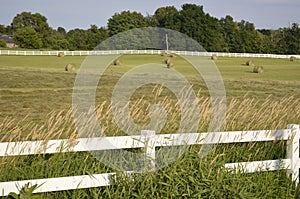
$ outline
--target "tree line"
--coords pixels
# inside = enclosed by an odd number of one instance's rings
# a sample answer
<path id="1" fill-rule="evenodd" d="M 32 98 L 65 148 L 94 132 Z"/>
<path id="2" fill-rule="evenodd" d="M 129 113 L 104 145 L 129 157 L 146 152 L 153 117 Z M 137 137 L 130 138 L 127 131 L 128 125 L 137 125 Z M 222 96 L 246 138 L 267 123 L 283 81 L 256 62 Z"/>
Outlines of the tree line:
<path id="1" fill-rule="evenodd" d="M 92 50 L 103 41 L 112 36 L 124 31 L 136 28 L 147 27 L 159 27 L 174 30 L 185 34 L 198 42 L 208 51 L 231 52 L 244 53 L 242 52 L 255 53 L 296 54 L 300 54 L 300 31 L 299 24 L 294 23 L 289 27 L 280 28 L 276 30 L 262 29 L 256 29 L 254 24 L 247 21 L 242 20 L 238 22 L 228 15 L 220 19 L 214 17 L 209 14 L 204 12 L 203 6 L 192 4 L 183 4 L 180 10 L 173 6 L 169 6 L 158 8 L 153 15 L 149 15 L 145 16 L 138 12 L 124 11 L 115 14 L 108 20 L 107 27 L 98 27 L 92 24 L 89 29 L 80 29 L 78 28 L 67 31 L 61 26 L 54 30 L 47 22 L 47 18 L 39 13 L 22 12 L 13 18 L 11 25 L 0 25 L 0 33 L 5 34 L 13 34 L 16 42 L 21 48 L 38 49 L 71 50 Z"/>

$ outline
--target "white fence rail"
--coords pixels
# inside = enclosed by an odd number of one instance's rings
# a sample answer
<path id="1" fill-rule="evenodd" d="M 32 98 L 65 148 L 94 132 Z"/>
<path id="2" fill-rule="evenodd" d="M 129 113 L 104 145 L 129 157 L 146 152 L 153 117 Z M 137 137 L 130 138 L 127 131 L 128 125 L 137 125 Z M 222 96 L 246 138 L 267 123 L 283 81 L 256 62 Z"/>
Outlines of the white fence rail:
<path id="1" fill-rule="evenodd" d="M 163 51 L 161 50 L 120 50 L 98 51 L 45 51 L 29 51 L 9 50 L 0 50 L 0 55 L 13 55 L 34 56 L 57 56 L 59 52 L 63 52 L 65 56 L 78 56 L 97 55 L 130 54 L 159 54 Z M 179 55 L 200 56 L 212 56 L 212 54 L 216 54 L 217 56 L 224 57 L 235 57 L 256 58 L 278 58 L 287 59 L 291 57 L 291 56 L 295 56 L 298 59 L 300 59 L 300 55 L 286 55 L 270 54 L 266 54 L 244 53 L 237 53 L 215 52 L 203 52 L 181 51 L 170 51 L 170 53 L 175 53 Z"/>
<path id="2" fill-rule="evenodd" d="M 300 169 L 299 153 L 300 125 L 288 125 L 288 129 L 278 130 L 237 131 L 227 132 L 199 133 L 169 134 L 157 134 L 153 131 L 142 131 L 141 136 L 123 136 L 113 137 L 91 138 L 83 138 L 70 140 L 66 139 L 60 140 L 36 141 L 10 142 L 0 143 L 0 157 L 26 155 L 45 154 L 82 151 L 105 150 L 116 149 L 139 148 L 145 148 L 145 156 L 155 161 L 155 147 L 186 145 L 201 145 L 206 144 L 229 143 L 256 142 L 280 140 L 287 140 L 287 159 L 277 160 L 269 160 L 249 162 L 229 163 L 223 166 L 232 171 L 254 172 L 261 171 L 271 171 L 285 169 L 295 182 L 299 180 L 299 167 Z M 0 182 L 0 194 L 5 196 L 12 192 L 19 193 L 20 188 L 29 183 L 32 185 L 36 184 L 41 185 L 34 193 L 56 191 L 105 186 L 109 186 L 116 173 L 104 173 L 99 174 L 63 177 L 4 182 Z M 150 161 L 151 166 L 155 167 L 155 163 Z"/>

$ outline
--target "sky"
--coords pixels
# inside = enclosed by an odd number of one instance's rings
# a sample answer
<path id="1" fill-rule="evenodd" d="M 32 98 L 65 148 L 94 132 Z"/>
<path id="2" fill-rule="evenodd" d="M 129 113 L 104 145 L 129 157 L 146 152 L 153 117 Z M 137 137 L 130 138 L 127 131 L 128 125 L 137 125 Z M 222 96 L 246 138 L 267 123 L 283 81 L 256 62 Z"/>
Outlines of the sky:
<path id="1" fill-rule="evenodd" d="M 282 27 L 286 27 L 295 22 L 300 24 L 300 0 L 222 0 L 161 0 L 87 0 L 83 1 L 71 0 L 0 0 L 1 4 L 0 11 L 0 24 L 5 25 L 9 25 L 17 14 L 25 11 L 33 13 L 39 13 L 43 15 L 48 19 L 48 23 L 52 28 L 63 27 L 67 30 L 78 28 L 87 29 L 93 24 L 101 27 L 105 27 L 109 18 L 110 18 L 116 13 L 127 10 L 140 12 L 144 15 L 148 14 L 153 15 L 156 9 L 161 7 L 174 5 L 179 11 L 184 3 L 191 3 L 203 6 L 205 12 L 219 19 L 228 15 L 232 16 L 235 21 L 245 20 L 254 23 L 255 27 L 259 29 L 277 29 Z"/>

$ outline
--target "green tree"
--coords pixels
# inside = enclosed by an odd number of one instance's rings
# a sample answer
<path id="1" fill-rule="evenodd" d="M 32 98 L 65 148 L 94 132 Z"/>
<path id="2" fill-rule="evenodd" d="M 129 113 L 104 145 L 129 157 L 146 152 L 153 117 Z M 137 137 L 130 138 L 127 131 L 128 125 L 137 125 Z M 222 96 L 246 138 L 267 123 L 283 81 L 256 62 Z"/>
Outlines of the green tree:
<path id="1" fill-rule="evenodd" d="M 69 44 L 69 49 L 72 50 L 91 50 L 93 49 L 103 41 L 108 38 L 108 31 L 104 28 L 99 28 L 95 25 L 91 25 L 89 29 L 88 30 L 78 29 L 71 30 L 66 34 L 66 38 Z"/>
<path id="2" fill-rule="evenodd" d="M 60 50 L 64 50 L 68 49 L 69 45 L 69 43 L 67 39 L 59 39 L 61 40 L 57 40 L 56 43 L 56 44 L 53 48 L 53 49 Z"/>
<path id="3" fill-rule="evenodd" d="M 5 48 L 6 46 L 6 42 L 2 39 L 0 39 L 0 46 L 1 48 Z"/>
<path id="4" fill-rule="evenodd" d="M 60 47 L 58 43 L 59 41 L 64 39 L 65 37 L 55 30 L 53 29 L 49 30 L 49 33 L 46 34 L 48 35 L 42 38 L 43 40 L 43 47 L 49 49 L 56 49 L 54 50 L 65 49 L 61 47 Z"/>
<path id="5" fill-rule="evenodd" d="M 234 52 L 240 48 L 238 47 L 242 45 L 241 39 L 239 37 L 239 30 L 238 23 L 234 21 L 232 17 L 228 15 L 224 18 L 221 18 L 219 22 L 221 27 L 221 32 L 222 32 L 225 44 L 223 50 L 227 52 Z"/>
<path id="6" fill-rule="evenodd" d="M 108 38 L 108 32 L 107 30 L 103 28 L 99 28 L 95 25 L 91 25 L 89 29 L 87 31 L 87 41 L 88 49 L 92 50 L 93 49 L 103 41 Z"/>
<path id="7" fill-rule="evenodd" d="M 10 26 L 0 25 L 0 33 L 3 34 L 12 34 L 13 33 L 12 26 Z"/>
<path id="8" fill-rule="evenodd" d="M 72 50 L 78 50 L 76 49 L 86 50 L 88 49 L 88 45 L 87 42 L 88 38 L 87 31 L 82 29 L 77 29 L 79 28 L 71 30 L 68 32 L 66 37 L 69 43 L 69 49 Z"/>
<path id="9" fill-rule="evenodd" d="M 240 29 L 240 36 L 242 41 L 243 47 L 243 52 L 259 53 L 263 52 L 263 36 L 260 32 L 256 30 L 254 24 L 243 20 L 242 21 L 238 23 L 238 25 Z"/>
<path id="10" fill-rule="evenodd" d="M 147 12 L 147 16 L 145 18 L 146 26 L 149 27 L 158 27 L 159 25 L 159 24 L 155 16 L 153 15 L 149 15 Z"/>
<path id="11" fill-rule="evenodd" d="M 181 26 L 181 32 L 186 34 L 200 43 L 206 50 L 211 51 L 218 51 L 223 49 L 224 41 L 221 34 L 221 28 L 218 20 L 203 11 L 203 6 L 198 6 L 194 4 L 184 4 L 180 12 Z"/>
<path id="12" fill-rule="evenodd" d="M 1 34 L 6 33 L 6 27 L 4 25 L 0 25 L 0 33 L 3 33 Z"/>
<path id="13" fill-rule="evenodd" d="M 48 31 L 49 31 L 50 28 L 47 22 L 47 18 L 39 13 L 32 14 L 31 12 L 23 12 L 21 13 L 16 15 L 13 19 L 12 23 L 12 27 L 16 30 L 21 29 L 27 27 L 32 27 L 38 33 L 42 34 Z"/>
<path id="14" fill-rule="evenodd" d="M 66 33 L 64 34 L 56 30 L 52 29 L 51 30 L 50 35 L 46 38 L 44 39 L 47 44 L 47 48 L 49 48 L 57 50 L 67 50 L 69 46 L 69 43 L 67 39 L 66 38 Z"/>
<path id="15" fill-rule="evenodd" d="M 67 32 L 66 32 L 65 28 L 61 27 L 58 27 L 57 30 L 57 32 L 61 34 L 62 35 L 66 35 Z"/>
<path id="16" fill-rule="evenodd" d="M 281 28 L 280 29 L 273 31 L 272 30 L 271 38 L 272 52 L 276 54 L 285 54 L 287 51 L 287 47 L 285 39 L 285 30 Z"/>
<path id="17" fill-rule="evenodd" d="M 262 52 L 266 54 L 270 54 L 273 53 L 271 35 L 272 37 L 272 32 L 275 30 L 263 29 L 260 29 L 256 31 L 259 31 L 261 33 L 262 37 Z"/>
<path id="18" fill-rule="evenodd" d="M 205 38 L 204 45 L 205 45 L 207 50 L 210 51 L 221 51 L 224 49 L 225 43 L 223 36 L 221 33 L 221 27 L 217 18 L 212 17 L 208 14 L 206 14 L 206 25 L 204 29 L 205 30 L 204 34 L 206 39 Z"/>
<path id="19" fill-rule="evenodd" d="M 181 27 L 180 17 L 179 12 L 174 6 L 165 6 L 167 7 L 162 7 L 157 9 L 155 12 L 154 16 L 158 23 L 158 26 L 161 27 L 178 31 L 180 31 Z"/>
<path id="20" fill-rule="evenodd" d="M 292 26 L 286 29 L 285 30 L 285 42 L 287 46 L 287 51 L 285 51 L 289 54 L 300 54 L 300 31 L 299 24 L 295 23 L 293 23 Z"/>
<path id="21" fill-rule="evenodd" d="M 39 41 L 42 41 L 42 45 L 41 47 L 47 48 L 51 47 L 52 44 L 51 39 L 48 38 L 52 36 L 53 31 L 52 30 L 49 26 L 47 20 L 47 18 L 39 13 L 32 14 L 31 12 L 23 12 L 19 14 L 18 14 L 14 17 L 12 22 L 11 25 L 14 31 L 17 31 L 21 29 L 28 28 L 32 28 L 37 34 L 40 39 Z"/>
<path id="22" fill-rule="evenodd" d="M 111 36 L 124 31 L 136 28 L 146 27 L 147 25 L 146 21 L 144 17 L 141 13 L 135 12 L 125 11 L 120 12 L 122 13 L 117 13 L 112 16 L 108 21 L 107 27 L 108 26 L 109 35 Z"/>
<path id="23" fill-rule="evenodd" d="M 41 38 L 40 38 L 38 33 L 31 27 L 25 27 L 17 30 L 14 34 L 14 38 L 17 44 L 22 48 L 37 49 L 41 48 L 43 44 Z"/>

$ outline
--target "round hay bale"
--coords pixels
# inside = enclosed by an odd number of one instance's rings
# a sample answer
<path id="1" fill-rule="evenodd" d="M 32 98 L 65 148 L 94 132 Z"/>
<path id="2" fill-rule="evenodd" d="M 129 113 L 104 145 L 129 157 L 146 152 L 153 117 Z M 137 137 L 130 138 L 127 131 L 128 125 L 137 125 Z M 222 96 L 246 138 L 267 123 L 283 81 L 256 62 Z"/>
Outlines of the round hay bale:
<path id="1" fill-rule="evenodd" d="M 247 66 L 254 66 L 254 62 L 252 60 L 248 60 L 246 63 Z"/>
<path id="2" fill-rule="evenodd" d="M 72 63 L 70 63 L 65 66 L 65 71 L 70 72 L 74 72 L 76 68 L 76 64 Z"/>
<path id="3" fill-rule="evenodd" d="M 167 68 L 175 67 L 175 63 L 171 61 L 167 64 Z"/>
<path id="4" fill-rule="evenodd" d="M 114 60 L 113 64 L 116 66 L 117 65 L 121 65 L 121 61 L 119 59 L 115 59 L 117 60 Z"/>
<path id="5" fill-rule="evenodd" d="M 212 60 L 217 60 L 217 55 L 215 54 L 214 53 L 211 57 Z"/>
<path id="6" fill-rule="evenodd" d="M 170 57 L 175 58 L 178 56 L 174 53 L 172 53 L 171 52 Z"/>
<path id="7" fill-rule="evenodd" d="M 171 59 L 169 58 L 165 58 L 167 59 L 164 59 L 165 64 L 167 64 L 171 62 Z"/>
<path id="8" fill-rule="evenodd" d="M 254 66 L 253 71 L 253 73 L 262 73 L 263 71 L 263 67 L 261 66 Z"/>
<path id="9" fill-rule="evenodd" d="M 162 51 L 161 54 L 161 56 L 166 56 L 168 54 L 164 51 Z"/>
<path id="10" fill-rule="evenodd" d="M 60 57 L 64 57 L 65 56 L 64 52 L 59 52 L 57 56 Z"/>
<path id="11" fill-rule="evenodd" d="M 297 58 L 295 56 L 291 56 L 290 59 L 290 61 L 293 61 L 291 62 L 296 61 Z"/>

